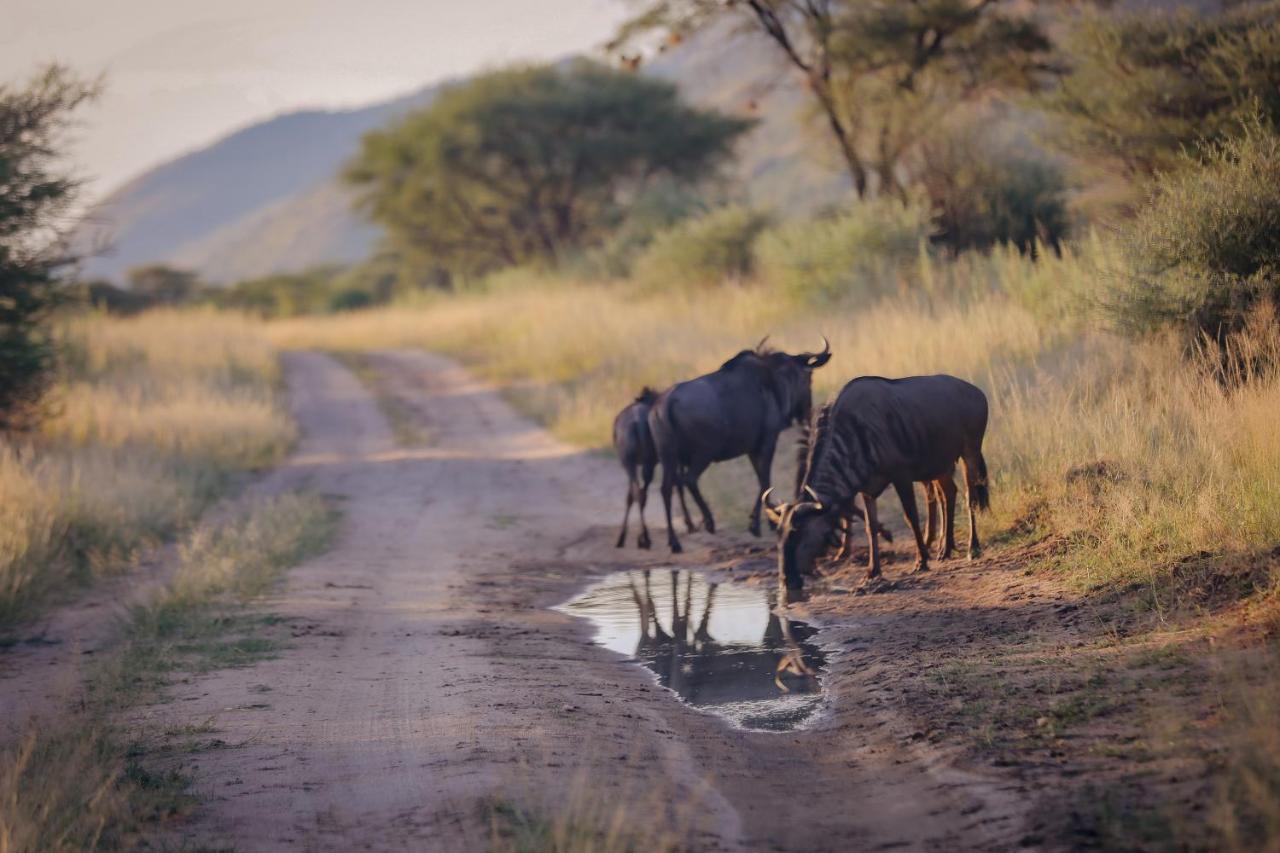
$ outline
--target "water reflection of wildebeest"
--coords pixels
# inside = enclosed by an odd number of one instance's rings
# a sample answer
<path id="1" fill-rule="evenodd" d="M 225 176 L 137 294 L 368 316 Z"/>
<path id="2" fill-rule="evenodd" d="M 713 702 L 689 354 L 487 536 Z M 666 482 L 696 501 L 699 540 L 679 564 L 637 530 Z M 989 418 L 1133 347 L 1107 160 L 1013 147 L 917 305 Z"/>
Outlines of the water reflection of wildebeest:
<path id="1" fill-rule="evenodd" d="M 816 629 L 783 619 L 770 611 L 760 644 L 751 646 L 718 642 L 710 633 L 709 627 L 718 584 L 709 584 L 700 616 L 693 621 L 692 595 L 693 579 L 691 572 L 682 588 L 677 570 L 670 572 L 671 611 L 668 630 L 661 622 L 652 595 L 650 572 L 646 570 L 640 587 L 631 578 L 631 591 L 640 621 L 641 635 L 634 655 L 655 672 L 660 682 L 692 705 L 716 705 L 757 700 L 777 699 L 781 693 L 815 693 L 820 689 L 816 672 L 826 662 L 822 651 L 806 641 Z"/>
<path id="2" fill-rule="evenodd" d="M 613 425 L 613 442 L 616 453 L 628 477 L 628 489 L 623 521 L 616 545 L 620 549 L 625 543 L 629 517 L 633 503 L 638 503 L 640 534 L 636 541 L 639 548 L 649 549 L 651 542 L 644 515 L 648 489 L 652 481 L 658 459 L 648 422 L 648 414 L 659 394 L 647 385 L 637 397 L 616 416 Z M 679 498 L 687 529 L 692 533 L 696 528 L 687 507 L 683 488 L 679 488 Z"/>
<path id="3" fill-rule="evenodd" d="M 878 377 L 860 377 L 846 384 L 835 400 L 824 408 L 811 426 L 803 489 L 807 499 L 768 508 L 771 520 L 779 527 L 778 551 L 781 580 L 787 589 L 799 589 L 818 556 L 825 551 L 832 531 L 849 516 L 856 496 L 862 497 L 870 549 L 868 579 L 880 575 L 879 546 L 874 534 L 878 527 L 875 499 L 891 484 L 898 494 L 918 550 L 917 570 L 927 569 L 928 551 L 920 530 L 913 483 L 951 479 L 958 458 L 963 466 L 970 525 L 969 556 L 979 553 L 975 511 L 988 505 L 987 469 L 981 450 L 988 417 L 987 399 L 980 389 L 955 377 L 939 375 L 891 380 Z M 954 513 L 954 501 L 944 511 L 949 518 Z"/>
<path id="4" fill-rule="evenodd" d="M 812 371 L 827 363 L 832 355 L 825 339 L 823 352 L 793 355 L 764 348 L 764 340 L 753 350 L 743 350 L 712 373 L 677 384 L 660 395 L 650 410 L 649 422 L 663 474 L 661 487 L 670 549 L 675 553 L 683 550 L 672 526 L 671 495 L 678 486 L 687 488 L 700 509 L 706 531 L 715 532 L 715 521 L 699 489 L 698 479 L 710 464 L 748 455 L 760 485 L 748 524 L 751 534 L 760 535 L 760 497 L 769 487 L 772 463 L 779 434 L 792 423 L 807 423 L 812 407 Z"/>

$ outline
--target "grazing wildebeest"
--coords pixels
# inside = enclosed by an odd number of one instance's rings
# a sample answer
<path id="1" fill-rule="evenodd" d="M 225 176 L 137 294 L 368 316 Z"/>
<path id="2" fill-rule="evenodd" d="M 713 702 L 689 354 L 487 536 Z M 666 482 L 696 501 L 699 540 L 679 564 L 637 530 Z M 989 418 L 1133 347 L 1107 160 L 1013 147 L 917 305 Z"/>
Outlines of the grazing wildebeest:
<path id="1" fill-rule="evenodd" d="M 613 444 L 620 462 L 628 478 L 628 488 L 622 526 L 616 544 L 619 548 L 624 546 L 632 504 L 638 502 L 641 532 L 637 540 L 638 548 L 648 549 L 652 544 L 644 517 L 648 489 L 652 481 L 657 462 L 657 454 L 648 423 L 648 414 L 659 393 L 646 386 L 637 397 L 616 416 L 613 425 Z M 682 488 L 679 497 L 687 527 L 691 531 L 696 530 L 686 504 Z"/>
<path id="2" fill-rule="evenodd" d="M 650 411 L 649 423 L 663 471 L 661 490 L 666 516 L 669 546 L 674 553 L 683 550 L 672 526 L 670 493 L 679 486 L 687 488 L 701 511 L 705 530 L 715 533 L 715 521 L 698 487 L 698 479 L 711 463 L 748 455 L 760 485 L 748 528 L 754 536 L 760 533 L 760 497 L 769 486 L 772 462 L 780 432 L 793 423 L 807 423 L 812 407 L 812 371 L 827 363 L 832 355 L 826 339 L 822 353 L 789 354 L 764 348 L 764 340 L 753 350 L 743 350 L 712 373 L 675 385 L 660 395 Z"/>
<path id="3" fill-rule="evenodd" d="M 779 578 L 788 590 L 802 587 L 802 573 L 809 573 L 842 518 L 848 518 L 855 497 L 861 494 L 870 549 L 868 579 L 880 576 L 876 498 L 892 484 L 900 499 L 918 551 L 917 570 L 928 569 L 928 553 L 920 528 L 913 483 L 931 483 L 949 477 L 958 458 L 963 464 L 970 525 L 969 555 L 974 558 L 980 551 L 974 511 L 988 506 L 987 471 L 981 448 L 988 417 L 987 399 L 980 389 L 953 376 L 937 375 L 892 380 L 879 377 L 861 377 L 850 381 L 822 411 L 811 429 L 809 456 L 803 489 L 808 499 L 768 508 L 771 520 L 778 526 Z"/>

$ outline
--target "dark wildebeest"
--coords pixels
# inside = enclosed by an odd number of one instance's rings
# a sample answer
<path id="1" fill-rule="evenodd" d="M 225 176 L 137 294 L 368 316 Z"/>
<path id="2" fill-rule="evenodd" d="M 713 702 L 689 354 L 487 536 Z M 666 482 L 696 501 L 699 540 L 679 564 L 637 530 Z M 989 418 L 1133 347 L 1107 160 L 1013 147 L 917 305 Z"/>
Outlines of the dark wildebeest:
<path id="1" fill-rule="evenodd" d="M 682 551 L 671 521 L 671 492 L 679 486 L 687 488 L 700 509 L 706 531 L 715 533 L 715 521 L 698 487 L 698 479 L 710 464 L 748 455 L 760 485 L 751 514 L 749 532 L 760 535 L 760 497 L 769 487 L 772 462 L 780 432 L 793 423 L 807 423 L 812 409 L 812 371 L 827 363 L 832 355 L 825 339 L 823 352 L 792 355 L 763 348 L 764 340 L 753 350 L 743 350 L 712 373 L 676 385 L 660 395 L 650 411 L 649 422 L 663 471 L 661 490 L 665 510 L 669 544 L 673 553 Z"/>
<path id="2" fill-rule="evenodd" d="M 658 459 L 648 422 L 649 412 L 659 393 L 646 386 L 636 398 L 616 416 L 613 425 L 613 444 L 620 462 L 629 479 L 623 523 L 616 545 L 620 549 L 625 543 L 629 517 L 633 503 L 638 502 L 641 532 L 637 540 L 638 548 L 649 549 L 651 542 L 644 515 L 648 489 L 652 481 Z M 691 532 L 695 528 L 686 504 L 682 488 L 679 497 L 687 527 Z"/>
<path id="3" fill-rule="evenodd" d="M 987 470 L 981 449 L 989 412 L 986 397 L 978 388 L 953 376 L 937 375 L 890 380 L 875 376 L 852 379 L 820 414 L 811 429 L 810 448 L 803 488 L 808 499 L 767 509 L 778 529 L 780 580 L 788 590 L 802 587 L 802 573 L 809 573 L 841 519 L 849 517 L 855 496 L 862 495 L 870 551 L 868 579 L 880 575 L 879 546 L 874 534 L 878 527 L 875 499 L 890 485 L 894 486 L 915 539 L 918 556 L 916 570 L 927 570 L 928 554 L 920 528 L 913 484 L 949 478 L 958 458 L 963 464 L 970 524 L 969 557 L 979 554 L 975 512 L 988 506 Z"/>

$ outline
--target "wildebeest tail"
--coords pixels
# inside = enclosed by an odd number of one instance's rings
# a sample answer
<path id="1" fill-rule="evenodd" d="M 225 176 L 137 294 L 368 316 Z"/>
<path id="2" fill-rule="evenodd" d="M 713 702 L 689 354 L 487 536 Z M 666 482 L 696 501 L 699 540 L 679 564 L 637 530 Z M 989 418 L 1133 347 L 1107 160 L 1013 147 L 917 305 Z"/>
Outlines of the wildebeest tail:
<path id="1" fill-rule="evenodd" d="M 980 510 L 986 511 L 990 509 L 989 500 L 988 472 L 984 456 L 979 449 L 975 462 L 976 474 L 972 488 L 972 499 L 976 507 Z"/>

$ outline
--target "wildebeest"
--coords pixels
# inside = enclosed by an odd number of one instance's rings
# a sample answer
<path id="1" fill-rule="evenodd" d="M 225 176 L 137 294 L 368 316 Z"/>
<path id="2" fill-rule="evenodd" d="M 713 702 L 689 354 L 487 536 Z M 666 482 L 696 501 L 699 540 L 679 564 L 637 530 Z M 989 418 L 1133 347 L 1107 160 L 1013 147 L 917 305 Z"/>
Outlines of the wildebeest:
<path id="1" fill-rule="evenodd" d="M 920 527 L 913 486 L 916 481 L 930 483 L 950 476 L 958 458 L 963 464 L 970 525 L 969 555 L 974 558 L 980 551 L 974 510 L 988 506 L 987 471 L 981 448 L 988 417 L 987 399 L 980 389 L 956 377 L 937 375 L 892 380 L 879 377 L 860 377 L 849 382 L 821 412 L 811 428 L 807 466 L 803 487 L 807 499 L 766 509 L 777 526 L 780 580 L 789 589 L 798 589 L 842 517 L 848 519 L 855 496 L 862 495 L 870 551 L 868 578 L 880 576 L 879 544 L 874 535 L 878 526 L 875 499 L 892 484 L 900 499 L 918 551 L 917 570 L 927 569 L 928 555 Z"/>
<path id="2" fill-rule="evenodd" d="M 652 544 L 644 517 L 648 489 L 652 481 L 657 462 L 657 454 L 648 423 L 648 414 L 659 393 L 646 385 L 637 397 L 616 416 L 613 425 L 613 444 L 620 462 L 629 480 L 623 521 L 615 547 L 624 547 L 629 517 L 633 503 L 639 503 L 640 533 L 636 543 L 639 548 L 648 549 Z M 691 531 L 695 529 L 681 488 L 680 501 L 687 527 Z"/>
<path id="3" fill-rule="evenodd" d="M 823 352 L 792 354 L 764 348 L 764 340 L 754 349 L 742 350 L 714 372 L 677 384 L 660 395 L 649 413 L 649 423 L 663 471 L 661 487 L 670 548 L 674 553 L 683 550 L 673 528 L 671 514 L 671 491 L 681 486 L 687 488 L 700 509 L 706 531 L 715 532 L 715 521 L 698 487 L 698 479 L 711 463 L 748 455 L 760 485 L 748 528 L 754 536 L 760 533 L 760 496 L 768 489 L 773 458 L 779 433 L 794 422 L 807 423 L 812 409 L 812 371 L 827 363 L 832 355 L 824 337 Z"/>

